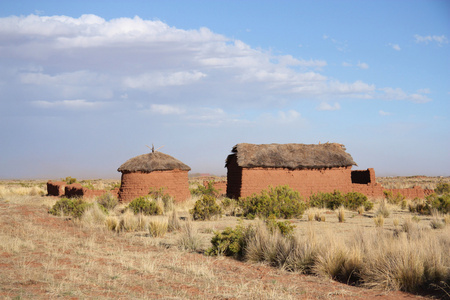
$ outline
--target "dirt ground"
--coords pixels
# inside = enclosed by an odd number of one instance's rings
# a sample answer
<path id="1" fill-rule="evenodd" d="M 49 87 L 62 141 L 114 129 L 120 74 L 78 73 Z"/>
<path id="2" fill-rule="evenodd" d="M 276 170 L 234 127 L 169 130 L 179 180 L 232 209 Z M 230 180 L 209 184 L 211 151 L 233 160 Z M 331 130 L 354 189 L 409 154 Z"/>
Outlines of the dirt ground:
<path id="1" fill-rule="evenodd" d="M 41 196 L 24 196 L 24 200 L 8 201 L 0 200 L 0 299 L 51 299 L 55 298 L 72 299 L 429 299 L 430 297 L 398 292 L 386 292 L 352 286 L 321 277 L 304 275 L 285 271 L 260 264 L 253 264 L 222 257 L 208 257 L 199 253 L 188 253 L 152 237 L 145 233 L 115 233 L 99 227 L 88 227 L 67 218 L 56 217 L 47 213 L 49 204 L 57 200 Z M 333 226 L 332 215 L 321 226 Z M 308 222 L 300 220 L 296 225 L 300 228 Z M 209 224 L 201 223 L 206 228 Z M 166 238 L 170 240 L 170 232 Z"/>

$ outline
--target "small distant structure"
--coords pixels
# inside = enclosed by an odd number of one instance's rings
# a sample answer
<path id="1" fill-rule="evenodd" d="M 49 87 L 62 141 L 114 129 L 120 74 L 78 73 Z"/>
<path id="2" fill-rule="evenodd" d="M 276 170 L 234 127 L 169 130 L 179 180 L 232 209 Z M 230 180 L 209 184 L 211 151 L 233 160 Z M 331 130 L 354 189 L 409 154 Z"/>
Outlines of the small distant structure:
<path id="1" fill-rule="evenodd" d="M 151 189 L 156 190 L 163 188 L 165 193 L 169 194 L 178 202 L 185 201 L 190 195 L 188 181 L 188 173 L 192 168 L 171 156 L 160 152 L 156 150 L 152 146 L 152 152 L 131 158 L 119 167 L 118 171 L 122 173 L 121 180 L 121 186 L 118 195 L 119 201 L 124 202 L 130 202 L 134 199 L 141 196 L 148 195 Z"/>

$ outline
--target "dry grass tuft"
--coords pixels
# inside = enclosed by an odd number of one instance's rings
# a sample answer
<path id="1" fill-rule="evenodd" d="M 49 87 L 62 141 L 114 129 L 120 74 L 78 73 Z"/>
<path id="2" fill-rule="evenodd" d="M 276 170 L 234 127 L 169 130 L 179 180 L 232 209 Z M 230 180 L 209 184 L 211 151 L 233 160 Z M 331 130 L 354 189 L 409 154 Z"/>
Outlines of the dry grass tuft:
<path id="1" fill-rule="evenodd" d="M 96 203 L 93 204 L 95 205 L 93 205 L 87 209 L 86 210 L 83 214 L 81 218 L 81 222 L 86 225 L 91 226 L 95 226 L 104 225 L 106 220 L 106 215 Z"/>
<path id="2" fill-rule="evenodd" d="M 156 216 L 152 216 L 148 222 L 148 229 L 151 236 L 156 237 L 162 237 L 167 233 L 168 229 L 168 220 L 166 217 Z"/>
<path id="3" fill-rule="evenodd" d="M 376 227 L 383 227 L 384 225 L 384 216 L 381 214 L 375 216 L 374 221 Z"/>
<path id="4" fill-rule="evenodd" d="M 340 206 L 337 212 L 338 221 L 341 223 L 345 222 L 345 211 L 344 207 Z"/>
<path id="5" fill-rule="evenodd" d="M 173 209 L 172 214 L 169 215 L 168 222 L 168 230 L 169 232 L 181 230 L 181 223 L 180 219 L 176 210 L 174 210 Z"/>
<path id="6" fill-rule="evenodd" d="M 193 252 L 197 251 L 201 249 L 203 245 L 203 242 L 201 237 L 198 232 L 198 231 L 194 226 L 193 222 L 188 217 L 187 221 L 184 221 L 181 227 L 182 232 L 180 237 L 177 239 L 176 243 L 179 249 L 185 250 Z"/>

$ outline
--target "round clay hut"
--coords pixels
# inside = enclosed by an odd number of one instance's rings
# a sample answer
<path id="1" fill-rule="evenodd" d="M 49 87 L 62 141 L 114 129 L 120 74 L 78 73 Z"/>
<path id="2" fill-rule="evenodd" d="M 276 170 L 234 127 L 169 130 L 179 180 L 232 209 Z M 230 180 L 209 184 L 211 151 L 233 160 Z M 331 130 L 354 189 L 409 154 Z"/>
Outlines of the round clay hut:
<path id="1" fill-rule="evenodd" d="M 118 195 L 119 201 L 124 202 L 130 202 L 136 198 L 141 196 L 148 195 L 151 190 L 158 190 L 161 188 L 178 202 L 186 200 L 190 196 L 188 180 L 188 171 L 191 171 L 190 167 L 171 156 L 157 151 L 152 151 L 151 153 L 140 155 L 130 159 L 120 166 L 117 170 L 122 173 L 121 180 L 121 186 Z"/>

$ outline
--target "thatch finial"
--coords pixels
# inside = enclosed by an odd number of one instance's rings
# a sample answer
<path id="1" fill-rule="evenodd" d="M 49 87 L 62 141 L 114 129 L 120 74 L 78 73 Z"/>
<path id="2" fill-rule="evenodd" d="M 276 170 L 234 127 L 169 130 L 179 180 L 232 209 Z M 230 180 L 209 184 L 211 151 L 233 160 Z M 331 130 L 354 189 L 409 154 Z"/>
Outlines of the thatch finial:
<path id="1" fill-rule="evenodd" d="M 158 150 L 164 147 L 164 145 L 160 147 L 155 150 L 153 143 L 152 142 L 152 147 L 151 147 L 147 145 L 146 146 L 152 150 L 152 154 L 153 153 Z"/>

